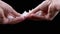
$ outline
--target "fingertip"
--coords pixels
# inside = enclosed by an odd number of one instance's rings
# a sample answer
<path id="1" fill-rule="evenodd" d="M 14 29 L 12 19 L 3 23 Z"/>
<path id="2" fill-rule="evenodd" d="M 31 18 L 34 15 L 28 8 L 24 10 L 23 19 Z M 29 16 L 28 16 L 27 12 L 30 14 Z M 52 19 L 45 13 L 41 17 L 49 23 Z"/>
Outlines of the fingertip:
<path id="1" fill-rule="evenodd" d="M 35 14 L 31 14 L 30 17 L 36 17 L 36 15 Z"/>

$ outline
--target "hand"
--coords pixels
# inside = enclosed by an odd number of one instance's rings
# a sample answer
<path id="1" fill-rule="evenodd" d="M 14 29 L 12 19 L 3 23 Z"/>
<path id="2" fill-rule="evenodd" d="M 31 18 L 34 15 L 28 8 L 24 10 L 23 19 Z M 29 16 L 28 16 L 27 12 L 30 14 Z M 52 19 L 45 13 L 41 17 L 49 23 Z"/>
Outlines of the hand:
<path id="1" fill-rule="evenodd" d="M 23 15 L 19 13 L 14 10 L 11 6 L 6 3 L 2 1 L 0 1 L 0 23 L 5 24 L 15 24 L 24 20 L 25 18 L 24 17 L 26 16 L 21 16 Z"/>
<path id="2" fill-rule="evenodd" d="M 15 24 L 23 21 L 29 16 L 27 14 L 29 13 L 25 12 L 19 16 L 15 17 L 15 18 L 11 15 L 12 16 L 8 15 L 7 19 L 8 17 L 9 20 L 7 24 Z"/>
<path id="3" fill-rule="evenodd" d="M 53 18 L 59 13 L 60 7 L 59 9 L 60 3 L 59 1 L 60 1 L 60 0 L 57 1 L 58 0 L 46 0 L 44 1 L 35 8 L 30 11 L 32 12 L 29 12 L 30 15 L 28 19 L 30 18 L 31 19 L 35 18 L 33 19 L 36 20 L 34 19 L 38 20 L 53 20 Z M 40 17 L 39 15 L 40 13 Z M 42 12 L 42 13 L 41 14 L 41 12 Z"/>

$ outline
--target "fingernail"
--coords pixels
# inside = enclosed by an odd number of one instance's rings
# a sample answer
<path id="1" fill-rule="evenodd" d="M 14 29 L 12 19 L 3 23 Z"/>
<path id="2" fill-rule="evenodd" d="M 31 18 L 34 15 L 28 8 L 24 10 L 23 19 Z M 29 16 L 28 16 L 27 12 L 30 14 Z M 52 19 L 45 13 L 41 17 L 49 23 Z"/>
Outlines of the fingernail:
<path id="1" fill-rule="evenodd" d="M 29 11 L 31 11 L 30 9 Z"/>
<path id="2" fill-rule="evenodd" d="M 22 14 L 27 13 L 25 10 Z"/>
<path id="3" fill-rule="evenodd" d="M 13 19 L 15 17 L 11 16 L 8 16 L 8 19 Z"/>
<path id="4" fill-rule="evenodd" d="M 32 13 L 31 9 L 30 11 L 29 9 L 29 13 Z"/>
<path id="5" fill-rule="evenodd" d="M 22 15 L 22 16 L 26 16 L 28 14 L 25 10 L 23 14 Z"/>

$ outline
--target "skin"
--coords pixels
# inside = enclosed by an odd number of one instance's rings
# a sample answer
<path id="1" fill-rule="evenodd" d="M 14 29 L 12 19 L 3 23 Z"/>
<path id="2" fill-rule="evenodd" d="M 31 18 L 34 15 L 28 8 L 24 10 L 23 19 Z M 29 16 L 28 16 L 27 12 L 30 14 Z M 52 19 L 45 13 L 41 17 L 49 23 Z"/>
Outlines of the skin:
<path id="1" fill-rule="evenodd" d="M 59 13 L 60 7 L 60 1 L 59 3 L 60 0 L 46 0 L 44 1 L 35 8 L 31 10 L 30 14 L 29 12 L 30 15 L 28 19 L 31 18 L 29 19 L 38 20 L 51 20 L 49 21 L 53 20 L 55 16 Z M 40 15 L 42 16 L 37 16 L 36 13 L 40 11 L 44 12 Z"/>
<path id="2" fill-rule="evenodd" d="M 50 21 L 53 20 L 54 17 L 57 15 L 59 12 L 60 11 L 60 2 L 59 2 L 60 0 L 46 0 L 44 1 L 35 8 L 31 10 L 30 12 L 28 12 L 28 14 L 25 13 L 27 15 L 23 15 L 24 13 L 23 14 L 20 14 L 14 10 L 10 5 L 8 5 L 8 4 L 2 1 L 0 1 L 0 23 L 2 23 L 2 24 L 16 24 L 17 23 L 20 22 L 26 19 L 27 17 L 28 19 L 33 19 L 33 20 L 50 20 Z M 13 16 L 15 18 L 11 19 L 11 22 L 10 19 L 8 19 L 8 16 Z M 39 14 L 41 14 L 40 16 Z M 40 12 L 42 12 L 40 13 Z M 22 15 L 23 15 L 23 16 Z"/>
<path id="3" fill-rule="evenodd" d="M 1 20 L 0 18 L 0 23 L 5 24 L 15 24 L 24 20 L 25 18 L 25 16 L 21 16 L 23 15 L 19 13 L 14 10 L 11 6 L 4 2 L 0 0 L 0 16 Z M 8 20 L 8 16 L 10 16 L 14 17 L 10 22 L 10 20 L 9 18 Z"/>

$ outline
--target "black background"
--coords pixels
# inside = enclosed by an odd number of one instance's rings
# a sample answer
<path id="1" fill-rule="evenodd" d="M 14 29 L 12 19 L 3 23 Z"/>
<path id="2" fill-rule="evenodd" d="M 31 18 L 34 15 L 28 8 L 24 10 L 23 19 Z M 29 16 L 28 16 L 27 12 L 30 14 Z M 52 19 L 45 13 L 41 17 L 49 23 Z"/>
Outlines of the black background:
<path id="1" fill-rule="evenodd" d="M 59 19 L 60 15 L 60 14 L 58 14 L 53 21 L 38 21 L 26 20 L 17 24 L 13 25 L 2 25 L 1 29 L 0 27 L 1 30 L 9 31 L 13 30 L 11 31 L 20 31 L 25 30 L 25 32 L 29 31 L 27 32 L 32 32 L 33 30 L 37 31 L 35 30 L 40 31 L 44 31 L 42 30 L 47 31 L 53 31 L 51 30 L 56 31 L 57 30 L 58 32 L 59 28 L 60 22 L 59 24 L 60 20 L 60 17 Z M 33 9 L 34 8 L 44 0 L 2 0 L 4 1 L 12 6 L 17 12 L 22 13 L 26 10 L 27 12 L 29 9 Z M 3 29 L 2 30 L 2 28 L 3 28 Z"/>

